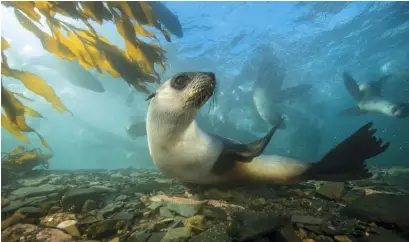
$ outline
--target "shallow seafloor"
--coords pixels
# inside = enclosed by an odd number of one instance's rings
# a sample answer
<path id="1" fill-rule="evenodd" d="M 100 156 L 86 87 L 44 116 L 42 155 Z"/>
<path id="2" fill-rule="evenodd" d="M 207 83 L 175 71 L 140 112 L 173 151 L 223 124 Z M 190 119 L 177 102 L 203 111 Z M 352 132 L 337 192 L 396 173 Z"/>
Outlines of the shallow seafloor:
<path id="1" fill-rule="evenodd" d="M 337 183 L 307 182 L 291 186 L 264 186 L 232 188 L 218 188 L 188 187 L 174 180 L 166 178 L 157 171 L 147 170 L 126 169 L 124 170 L 78 171 L 48 171 L 11 181 L 1 188 L 2 226 L 2 241 L 133 241 L 138 242 L 201 241 L 205 242 L 222 241 L 267 241 L 289 242 L 302 241 L 306 242 L 321 241 L 359 241 L 388 242 L 409 241 L 409 172 L 376 170 L 374 178 L 355 182 Z"/>

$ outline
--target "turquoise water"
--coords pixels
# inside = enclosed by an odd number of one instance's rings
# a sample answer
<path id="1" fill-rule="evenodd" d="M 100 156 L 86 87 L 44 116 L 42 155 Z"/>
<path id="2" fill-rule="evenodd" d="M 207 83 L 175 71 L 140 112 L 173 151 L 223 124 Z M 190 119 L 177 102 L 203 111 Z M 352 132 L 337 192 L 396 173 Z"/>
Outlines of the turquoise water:
<path id="1" fill-rule="evenodd" d="M 371 161 L 375 164 L 409 164 L 409 119 L 399 119 L 373 114 L 356 117 L 339 117 L 339 112 L 355 104 L 343 85 L 341 74 L 345 70 L 350 71 L 356 79 L 363 82 L 377 79 L 384 74 L 408 70 L 409 54 L 409 13 L 408 2 L 199 2 L 166 2 L 165 4 L 180 20 L 184 34 L 182 38 L 173 37 L 169 44 L 160 36 L 160 41 L 167 54 L 169 68 L 161 74 L 163 81 L 179 71 L 211 71 L 215 73 L 219 84 L 218 88 L 216 108 L 209 112 L 207 107 L 202 108 L 204 118 L 212 121 L 203 125 L 205 130 L 210 132 L 220 129 L 220 123 L 229 123 L 230 129 L 223 129 L 223 135 L 246 141 L 251 139 L 249 132 L 257 138 L 261 133 L 248 131 L 256 125 L 245 94 L 237 99 L 233 92 L 239 85 L 232 84 L 249 60 L 255 56 L 257 48 L 264 43 L 273 47 L 276 55 L 285 65 L 287 73 L 283 86 L 291 86 L 301 83 L 308 83 L 313 86 L 306 100 L 292 104 L 303 111 L 303 116 L 318 117 L 320 125 L 316 130 L 303 125 L 302 118 L 297 116 L 291 118 L 297 122 L 287 130 L 279 131 L 273 138 L 266 152 L 309 159 L 315 159 L 367 122 L 373 121 L 380 137 L 391 143 L 390 149 Z M 34 67 L 33 72 L 40 74 L 52 85 L 65 104 L 75 114 L 58 114 L 49 104 L 38 98 L 30 106 L 40 112 L 47 119 L 29 121 L 35 129 L 41 133 L 52 147 L 54 156 L 50 161 L 50 169 L 63 169 L 122 168 L 132 166 L 136 168 L 152 167 L 145 136 L 132 140 L 125 131 L 127 125 L 137 116 L 142 121 L 147 109 L 146 94 L 137 93 L 129 106 L 125 102 L 130 89 L 125 82 L 107 76 L 98 76 L 105 89 L 105 93 L 96 93 L 73 86 L 55 73 Z M 13 52 L 8 55 L 10 65 L 21 66 L 27 58 L 44 53 L 39 40 L 29 32 L 20 27 L 11 9 L 1 6 L 2 24 L 1 35 L 11 42 Z M 394 78 L 384 86 L 384 96 L 396 101 L 409 101 L 409 78 L 408 74 Z M 112 23 L 94 27 L 117 45 L 124 46 Z M 3 129 L 1 147 L 3 152 L 13 150 L 20 142 Z M 4 78 L 6 85 L 14 91 L 24 90 L 20 84 Z M 26 147 L 43 148 L 35 135 L 27 135 L 32 142 Z M 254 80 L 241 78 L 239 82 L 244 90 L 249 90 Z M 153 91 L 158 86 L 150 86 Z"/>

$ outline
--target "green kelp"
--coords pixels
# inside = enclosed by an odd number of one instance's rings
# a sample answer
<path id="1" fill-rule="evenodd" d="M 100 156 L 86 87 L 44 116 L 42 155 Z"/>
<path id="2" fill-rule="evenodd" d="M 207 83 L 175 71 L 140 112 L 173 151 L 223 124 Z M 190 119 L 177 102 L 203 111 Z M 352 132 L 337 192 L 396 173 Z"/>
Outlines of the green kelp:
<path id="1" fill-rule="evenodd" d="M 15 16 L 22 26 L 37 37 L 46 51 L 62 59 L 70 61 L 76 60 L 86 70 L 91 68 L 96 70 L 101 74 L 107 73 L 116 78 L 121 78 L 138 91 L 148 93 L 147 84 L 159 82 L 159 75 L 155 69 L 155 64 L 164 69 L 166 60 L 164 53 L 155 34 L 148 31 L 144 26 L 152 27 L 161 31 L 167 41 L 170 41 L 170 36 L 156 17 L 149 2 L 102 1 L 98 2 L 58 1 L 3 1 L 2 5 L 14 9 Z M 23 142 L 30 142 L 24 134 L 26 132 L 33 132 L 37 133 L 45 147 L 50 148 L 41 135 L 27 125 L 25 121 L 25 115 L 41 117 L 36 111 L 23 105 L 17 97 L 26 98 L 21 94 L 15 94 L 2 85 L 2 127 Z M 27 71 L 13 69 L 8 66 L 6 57 L 3 51 L 11 47 L 2 36 L 2 75 L 18 79 L 31 91 L 47 100 L 58 112 L 69 112 L 51 87 L 40 77 Z M 119 34 L 125 42 L 125 50 L 120 49 L 101 35 L 92 27 L 91 21 L 101 25 L 105 22 L 110 22 L 114 23 Z M 59 15 L 85 24 L 86 28 L 81 28 L 58 18 Z M 138 36 L 150 39 L 152 43 L 148 43 L 138 38 Z M 50 31 L 42 31 L 46 27 Z"/>

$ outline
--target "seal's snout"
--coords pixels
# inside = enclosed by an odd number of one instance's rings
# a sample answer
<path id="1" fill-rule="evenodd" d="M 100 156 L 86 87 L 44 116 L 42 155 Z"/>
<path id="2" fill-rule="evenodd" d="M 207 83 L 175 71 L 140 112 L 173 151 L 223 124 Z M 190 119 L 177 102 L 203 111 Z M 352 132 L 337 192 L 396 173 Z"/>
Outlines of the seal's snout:
<path id="1" fill-rule="evenodd" d="M 185 93 L 187 98 L 187 105 L 191 105 L 197 108 L 202 106 L 209 100 L 213 93 L 216 87 L 216 75 L 212 72 L 193 72 L 192 75 L 192 79 L 191 83 Z"/>
<path id="2" fill-rule="evenodd" d="M 398 118 L 405 118 L 409 116 L 409 104 L 405 103 L 401 103 L 396 109 L 394 113 L 393 111 L 393 115 L 397 117 Z"/>
<path id="3" fill-rule="evenodd" d="M 214 73 L 212 72 L 207 72 L 207 74 L 209 77 L 210 78 L 213 80 L 217 79 L 216 78 Z"/>
<path id="4" fill-rule="evenodd" d="M 202 85 L 207 85 L 212 88 L 214 88 L 216 84 L 216 77 L 214 73 L 212 72 L 203 72 L 199 74 L 199 78 Z"/>

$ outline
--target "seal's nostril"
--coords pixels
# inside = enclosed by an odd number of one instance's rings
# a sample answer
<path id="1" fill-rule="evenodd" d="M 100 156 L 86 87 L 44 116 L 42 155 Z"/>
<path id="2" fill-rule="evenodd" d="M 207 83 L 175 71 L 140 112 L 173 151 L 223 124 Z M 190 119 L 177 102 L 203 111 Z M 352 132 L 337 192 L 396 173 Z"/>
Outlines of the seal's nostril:
<path id="1" fill-rule="evenodd" d="M 213 79 L 215 79 L 215 74 L 212 72 L 208 72 L 207 74 Z"/>

